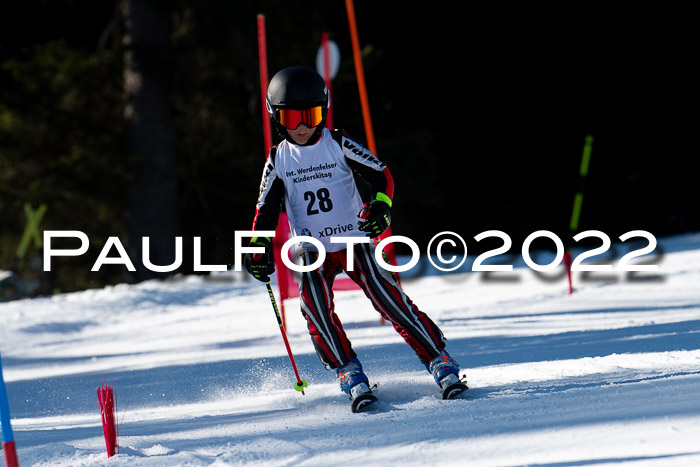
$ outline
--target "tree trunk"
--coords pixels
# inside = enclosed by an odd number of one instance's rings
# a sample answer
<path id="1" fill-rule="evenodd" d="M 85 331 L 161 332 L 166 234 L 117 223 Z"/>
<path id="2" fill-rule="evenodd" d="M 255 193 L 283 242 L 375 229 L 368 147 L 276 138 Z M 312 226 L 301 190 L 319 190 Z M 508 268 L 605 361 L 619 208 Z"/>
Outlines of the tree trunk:
<path id="1" fill-rule="evenodd" d="M 156 0 L 122 0 L 122 13 L 125 27 L 124 38 L 125 44 L 124 89 L 127 153 L 134 161 L 131 167 L 130 208 L 128 227 L 128 253 L 137 270 L 135 280 L 142 280 L 159 276 L 145 267 L 142 260 L 142 239 L 148 236 L 150 245 L 149 261 L 153 264 L 163 266 L 173 264 L 175 256 L 175 240 L 179 227 L 177 201 L 177 167 L 174 126 L 170 105 L 170 79 L 172 67 L 170 18 L 166 7 L 167 3 Z"/>

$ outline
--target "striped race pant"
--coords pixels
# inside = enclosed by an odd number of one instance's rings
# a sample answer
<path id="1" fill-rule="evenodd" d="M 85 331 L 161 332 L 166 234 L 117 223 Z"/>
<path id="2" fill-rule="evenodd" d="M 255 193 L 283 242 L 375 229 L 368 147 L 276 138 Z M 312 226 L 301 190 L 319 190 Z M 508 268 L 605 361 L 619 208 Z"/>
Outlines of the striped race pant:
<path id="1" fill-rule="evenodd" d="M 417 354 L 421 362 L 426 363 L 436 357 L 445 347 L 446 341 L 441 331 L 436 324 L 411 301 L 399 286 L 390 272 L 380 267 L 377 263 L 374 254 L 376 246 L 371 244 L 355 244 L 354 249 L 354 267 L 352 271 L 346 270 L 347 262 L 347 250 L 326 253 L 326 259 L 320 267 L 308 272 L 302 273 L 300 284 L 300 298 L 301 310 L 307 322 L 313 344 L 322 363 L 329 369 L 340 367 L 357 356 L 335 311 L 333 292 L 332 288 L 335 277 L 343 270 L 364 292 L 374 307 L 394 328 Z M 307 252 L 303 257 L 305 266 L 311 264 L 317 259 L 317 253 Z"/>

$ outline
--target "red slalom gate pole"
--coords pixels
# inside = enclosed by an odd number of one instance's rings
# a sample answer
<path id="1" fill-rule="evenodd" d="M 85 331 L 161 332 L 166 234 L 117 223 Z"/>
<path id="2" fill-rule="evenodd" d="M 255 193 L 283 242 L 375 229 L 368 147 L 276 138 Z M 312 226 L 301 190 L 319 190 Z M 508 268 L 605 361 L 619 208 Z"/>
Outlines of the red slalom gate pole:
<path id="1" fill-rule="evenodd" d="M 266 285 L 272 306 L 275 312 L 277 320 L 283 339 L 297 381 L 294 386 L 295 390 L 300 391 L 304 396 L 305 394 L 304 390 L 308 385 L 307 381 L 301 379 L 288 341 L 283 323 L 281 318 L 270 282 L 267 282 Z"/>
<path id="2" fill-rule="evenodd" d="M 14 438 L 10 420 L 10 415 L 9 404 L 6 390 L 6 386 L 2 374 L 2 363 L 0 357 L 0 428 L 2 432 L 2 447 L 4 454 L 6 467 L 18 467 L 18 460 Z"/>
<path id="3" fill-rule="evenodd" d="M 5 461 L 6 467 L 18 467 L 18 459 L 14 440 L 9 442 L 3 442 L 2 447 L 5 457 Z"/>
<path id="4" fill-rule="evenodd" d="M 262 14 L 257 14 L 257 26 L 261 93 L 263 126 L 265 146 L 265 158 L 269 157 L 270 150 L 272 146 L 271 124 L 267 109 L 266 100 L 268 81 L 268 72 L 266 30 L 265 16 Z M 284 231 L 280 226 L 287 222 L 287 214 L 283 211 L 280 216 L 279 226 L 273 239 L 273 247 L 278 254 L 274 255 L 275 266 L 278 273 L 277 279 L 280 292 L 280 299 L 281 317 L 282 325 L 286 327 L 285 304 L 285 300 L 290 295 L 288 290 L 289 284 L 288 273 L 281 260 L 280 254 L 280 242 L 284 241 Z"/>
<path id="5" fill-rule="evenodd" d="M 257 17 L 258 42 L 259 48 L 259 65 L 260 71 L 261 93 L 262 113 L 266 158 L 272 145 L 270 118 L 269 120 L 266 104 L 266 98 L 268 78 L 267 50 L 266 41 L 266 37 L 265 16 L 260 13 Z"/>
<path id="6" fill-rule="evenodd" d="M 117 452 L 117 439 L 118 435 L 116 425 L 116 403 L 114 395 L 114 389 L 103 382 L 103 383 L 97 390 L 97 394 L 106 446 L 107 454 L 108 458 L 114 456 Z"/>
<path id="7" fill-rule="evenodd" d="M 573 294 L 574 291 L 573 286 L 573 282 L 571 269 L 572 261 L 572 252 L 568 249 L 564 254 L 563 260 L 567 273 L 569 289 L 569 294 Z"/>

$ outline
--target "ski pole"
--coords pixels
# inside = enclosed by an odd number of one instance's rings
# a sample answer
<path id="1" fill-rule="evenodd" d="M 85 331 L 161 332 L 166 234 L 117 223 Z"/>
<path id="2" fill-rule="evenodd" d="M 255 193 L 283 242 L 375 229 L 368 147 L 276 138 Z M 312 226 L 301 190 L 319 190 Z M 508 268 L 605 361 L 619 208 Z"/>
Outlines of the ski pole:
<path id="1" fill-rule="evenodd" d="M 284 327 L 278 308 L 270 282 L 266 282 L 266 285 L 271 303 L 273 307 L 288 354 L 292 366 L 297 380 L 294 386 L 295 390 L 299 391 L 305 396 L 304 388 L 308 386 L 307 381 L 301 380 L 298 372 L 290 346 L 285 332 Z"/>

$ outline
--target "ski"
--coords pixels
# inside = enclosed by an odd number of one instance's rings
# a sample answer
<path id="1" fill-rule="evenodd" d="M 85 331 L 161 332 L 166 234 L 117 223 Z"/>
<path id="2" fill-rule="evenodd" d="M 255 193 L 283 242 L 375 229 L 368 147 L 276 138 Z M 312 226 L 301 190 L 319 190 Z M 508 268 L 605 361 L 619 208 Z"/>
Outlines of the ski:
<path id="1" fill-rule="evenodd" d="M 358 413 L 363 412 L 370 408 L 378 399 L 372 392 L 372 391 L 364 382 L 351 388 L 350 392 L 351 400 L 352 400 L 351 409 L 353 413 Z M 376 383 L 373 388 L 373 389 L 377 387 Z"/>
<path id="2" fill-rule="evenodd" d="M 350 389 L 351 409 L 353 413 L 361 413 L 373 409 L 378 405 L 374 405 L 379 400 L 374 391 L 378 388 L 378 384 L 374 384 L 371 389 L 365 383 L 361 383 Z M 468 388 L 465 377 L 460 378 L 454 374 L 450 374 L 441 381 L 441 396 L 443 400 L 449 400 L 458 399 L 464 397 Z"/>
<path id="3" fill-rule="evenodd" d="M 444 378 L 440 383 L 442 390 L 442 400 L 448 400 L 455 399 L 461 396 L 468 388 L 467 384 L 465 379 L 460 379 L 457 375 L 451 374 Z"/>
<path id="4" fill-rule="evenodd" d="M 352 400 L 352 404 L 351 408 L 353 413 L 358 413 L 363 412 L 369 409 L 378 399 L 375 395 L 369 393 L 367 394 L 363 394 Z"/>

